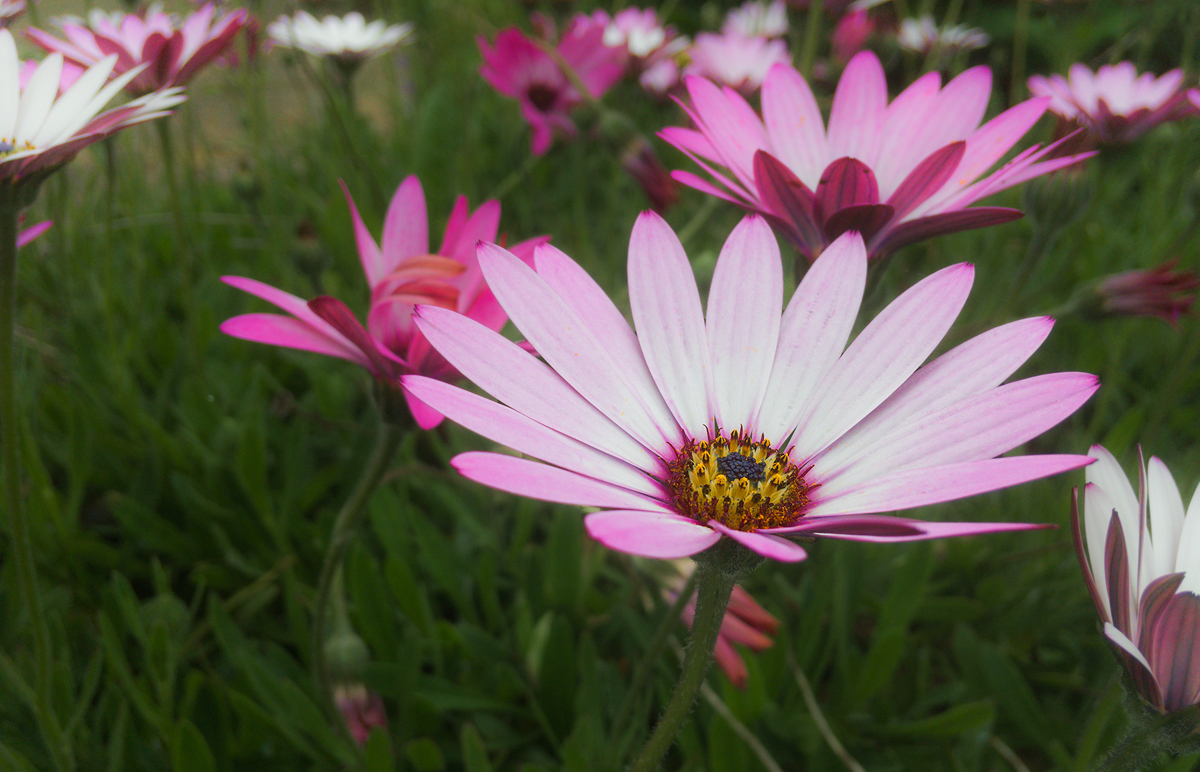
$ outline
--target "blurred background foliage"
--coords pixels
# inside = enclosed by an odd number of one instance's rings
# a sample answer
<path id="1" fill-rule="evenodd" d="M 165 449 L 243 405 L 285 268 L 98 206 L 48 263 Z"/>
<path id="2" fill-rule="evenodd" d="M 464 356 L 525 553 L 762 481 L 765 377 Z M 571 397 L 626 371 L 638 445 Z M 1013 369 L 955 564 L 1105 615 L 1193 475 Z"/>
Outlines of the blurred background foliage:
<path id="1" fill-rule="evenodd" d="M 501 231 L 512 241 L 547 233 L 623 303 L 626 239 L 645 196 L 612 155 L 585 137 L 529 163 L 529 133 L 515 106 L 480 80 L 476 37 L 527 22 L 534 9 L 561 19 L 593 3 L 485 0 L 377 0 L 357 6 L 366 16 L 416 23 L 415 43 L 365 64 L 356 83 L 356 111 L 327 111 L 315 63 L 278 49 L 240 67 L 205 71 L 168 125 L 180 154 L 185 227 L 173 223 L 152 128 L 139 127 L 87 152 L 48 183 L 28 220 L 54 219 L 55 228 L 21 253 L 18 326 L 26 493 L 54 644 L 56 701 L 79 770 L 130 770 L 617 770 L 623 761 L 609 734 L 636 666 L 666 607 L 652 565 L 609 552 L 585 537 L 579 510 L 517 499 L 456 479 L 447 459 L 484 441 L 452 424 L 408 439 L 378 492 L 345 567 L 350 619 L 371 653 L 363 682 L 384 700 L 388 721 L 360 751 L 326 716 L 310 674 L 312 594 L 332 522 L 370 448 L 376 420 L 370 377 L 347 362 L 230 339 L 217 330 L 221 320 L 265 305 L 218 282 L 222 274 L 246 275 L 305 297 L 330 293 L 364 314 L 367 297 L 339 179 L 344 180 L 374 234 L 398 182 L 417 173 L 426 191 L 435 243 L 457 194 L 476 204 L 502 190 Z M 839 770 L 847 767 L 823 736 L 800 682 L 809 682 L 830 730 L 864 770 L 1087 770 L 1124 728 L 1116 662 L 1103 641 L 1070 544 L 1069 499 L 1079 473 L 916 513 L 926 518 L 1053 522 L 1057 530 L 899 546 L 814 543 L 804 564 L 766 564 L 744 586 L 781 621 L 774 647 L 748 658 L 749 688 L 739 692 L 717 670 L 666 766 L 682 770 Z M 996 323 L 1059 309 L 1090 279 L 1171 259 L 1196 269 L 1200 120 L 1173 122 L 1085 164 L 1082 215 L 1067 224 L 1036 219 L 939 238 L 898 252 L 881 282 L 888 296 L 952 261 L 976 264 L 976 289 L 945 347 Z M 1025 450 L 1081 453 L 1101 441 L 1132 470 L 1139 444 L 1171 465 L 1187 498 L 1200 478 L 1198 320 L 1104 319 L 1066 314 L 1022 374 L 1075 369 L 1099 374 L 1104 387 L 1080 412 Z M 989 117 L 1025 94 L 1024 76 L 1128 59 L 1155 73 L 1183 65 L 1193 84 L 1200 10 L 1191 0 L 908 2 L 986 30 L 993 43 L 952 65 L 990 64 L 996 77 Z M 32 671 L 12 561 L 5 560 L 0 590 L 0 768 L 22 772 L 51 766 L 22 695 Z M 687 188 L 668 216 L 702 277 L 740 214 Z M 681 111 L 625 82 L 607 97 L 646 132 L 686 123 Z M 670 649 L 633 705 L 636 741 L 644 736 L 674 683 L 679 661 Z M 686 34 L 717 26 L 730 3 L 678 1 L 668 20 Z M 1060 231 L 1022 293 L 1013 288 L 1013 275 L 1040 226 Z M 919 58 L 879 45 L 893 95 L 923 70 Z M 679 152 L 652 139 L 668 168 L 693 168 Z M 1018 147 L 1051 139 L 1049 116 Z M 289 8 L 250 4 L 264 23 Z M 45 1 L 39 18 L 82 8 Z M 1022 207 L 1019 188 L 988 202 Z M 321 2 L 313 13 L 346 12 L 350 4 Z M 1196 758 L 1181 758 L 1160 769 L 1191 770 Z M 836 72 L 822 83 L 826 109 Z"/>

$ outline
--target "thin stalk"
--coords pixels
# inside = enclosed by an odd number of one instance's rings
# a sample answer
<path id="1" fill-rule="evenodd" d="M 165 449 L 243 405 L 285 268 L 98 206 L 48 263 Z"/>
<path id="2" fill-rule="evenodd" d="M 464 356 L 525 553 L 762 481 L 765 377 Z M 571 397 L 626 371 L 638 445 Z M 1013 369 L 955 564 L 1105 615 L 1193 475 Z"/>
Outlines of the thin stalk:
<path id="1" fill-rule="evenodd" d="M 1013 48 L 1009 100 L 1009 104 L 1016 104 L 1022 94 L 1022 89 L 1026 88 L 1024 72 L 1026 64 L 1026 55 L 1030 13 L 1030 0 L 1018 0 L 1014 25 L 1013 40 Z"/>
<path id="2" fill-rule="evenodd" d="M 166 120 L 154 121 L 159 136 L 164 165 L 164 172 L 167 179 L 169 200 L 176 231 L 176 240 L 185 254 L 189 253 L 190 239 L 187 238 L 182 203 L 175 168 L 174 146 L 170 131 L 170 125 Z"/>
<path id="3" fill-rule="evenodd" d="M 686 246 L 696 233 L 712 216 L 720 204 L 721 200 L 713 196 L 706 196 L 702 204 L 693 216 L 678 233 L 681 244 Z"/>
<path id="4" fill-rule="evenodd" d="M 511 172 L 486 196 L 485 200 L 499 200 L 517 186 L 539 162 L 543 156 L 530 153 L 519 167 Z"/>
<path id="5" fill-rule="evenodd" d="M 634 772 L 654 772 L 674 742 L 692 707 L 711 662 L 713 653 L 736 579 L 719 567 L 706 562 L 699 562 L 697 566 L 698 582 L 696 611 L 679 681 L 668 705 L 653 733 L 630 769 Z"/>
<path id="6" fill-rule="evenodd" d="M 403 439 L 404 433 L 400 428 L 385 420 L 381 420 L 376 444 L 363 468 L 359 479 L 335 520 L 317 584 L 312 629 L 312 641 L 314 674 L 323 695 L 323 700 L 332 717 L 338 712 L 332 702 L 332 690 L 324 648 L 331 593 L 335 579 L 356 530 L 366 513 L 366 504 L 379 482 Z"/>
<path id="7" fill-rule="evenodd" d="M 14 329 L 18 220 L 19 208 L 13 203 L 0 207 L 0 444 L 13 559 L 16 563 L 19 584 L 31 625 L 36 667 L 35 716 L 42 737 L 57 770 L 74 770 L 74 762 L 53 709 L 51 675 L 51 641 L 40 594 L 31 537 L 23 508 L 20 484 L 19 438 L 15 389 Z"/>
<path id="8" fill-rule="evenodd" d="M 681 621 L 681 615 L 686 605 L 694 595 L 697 581 L 697 573 L 693 572 L 664 616 L 635 671 L 623 702 L 614 721 L 611 739 L 614 747 L 624 733 L 626 724 L 631 717 L 638 698 L 641 694 L 671 632 Z"/>
<path id="9" fill-rule="evenodd" d="M 799 58 L 800 71 L 807 82 L 812 83 L 813 67 L 815 62 L 818 43 L 820 39 L 821 19 L 823 7 L 823 0 L 811 0 L 806 18 L 803 43 Z"/>
<path id="10" fill-rule="evenodd" d="M 864 768 L 849 754 L 829 725 L 816 699 L 810 684 L 803 671 L 796 662 L 792 652 L 789 648 L 787 653 L 788 663 L 793 673 L 807 707 L 821 735 L 834 753 L 851 772 L 865 772 Z"/>

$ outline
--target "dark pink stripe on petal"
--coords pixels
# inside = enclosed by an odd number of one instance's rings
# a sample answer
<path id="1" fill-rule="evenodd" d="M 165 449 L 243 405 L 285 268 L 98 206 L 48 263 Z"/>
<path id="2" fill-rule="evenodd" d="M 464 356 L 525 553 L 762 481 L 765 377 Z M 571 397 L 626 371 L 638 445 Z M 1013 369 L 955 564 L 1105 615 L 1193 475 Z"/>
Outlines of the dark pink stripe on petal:
<path id="1" fill-rule="evenodd" d="M 894 211 L 892 206 L 885 204 L 861 204 L 842 208 L 826 218 L 824 225 L 825 240 L 831 242 L 844 233 L 853 230 L 860 233 L 864 241 L 868 241 L 893 219 Z"/>
<path id="2" fill-rule="evenodd" d="M 788 225 L 788 230 L 799 239 L 798 247 L 807 254 L 815 254 L 821 251 L 825 243 L 813 213 L 814 200 L 812 191 L 784 164 L 763 150 L 758 150 L 754 156 L 754 181 L 760 198 L 774 216 Z M 794 243 L 797 238 L 790 238 Z"/>
<path id="3" fill-rule="evenodd" d="M 341 333 L 364 353 L 370 361 L 375 375 L 383 379 L 398 377 L 395 365 L 384 357 L 379 352 L 373 339 L 359 321 L 342 301 L 329 296 L 320 296 L 307 302 L 308 307 L 320 318 Z"/>
<path id="4" fill-rule="evenodd" d="M 874 174 L 866 164 L 854 158 L 845 157 L 834 161 L 827 167 L 822 175 L 814 195 L 814 219 L 820 222 L 845 207 L 862 204 L 879 204 L 878 185 Z"/>
<path id="5" fill-rule="evenodd" d="M 963 140 L 949 144 L 931 154 L 916 167 L 902 182 L 887 202 L 895 208 L 895 216 L 899 218 L 905 216 L 939 190 L 954 172 L 963 156 L 966 144 Z"/>
<path id="6" fill-rule="evenodd" d="M 1144 652 L 1153 652 L 1153 634 L 1163 612 L 1181 584 L 1184 577 L 1184 571 L 1158 577 L 1145 588 L 1139 603 L 1139 614 L 1140 632 L 1137 647 Z"/>
<path id="7" fill-rule="evenodd" d="M 1098 614 L 1103 622 L 1111 622 L 1104 602 L 1100 595 L 1092 574 L 1091 566 L 1088 561 L 1084 547 L 1079 517 L 1078 496 L 1078 488 L 1072 488 L 1071 521 L 1074 545 L 1084 576 L 1085 582 Z"/>
<path id="8" fill-rule="evenodd" d="M 1121 632 L 1132 639 L 1132 631 L 1130 625 L 1130 583 L 1128 553 L 1123 532 L 1117 512 L 1113 510 L 1110 520 L 1105 546 L 1105 573 L 1110 607 L 1112 611 L 1113 623 Z"/>
<path id="9" fill-rule="evenodd" d="M 1193 704 L 1200 692 L 1200 657 L 1196 647 L 1200 644 L 1200 597 L 1188 592 L 1173 595 L 1154 632 L 1156 661 L 1152 662 L 1159 676 L 1159 683 L 1165 687 L 1164 706 L 1167 711 L 1175 711 Z"/>
<path id="10" fill-rule="evenodd" d="M 901 223 L 879 234 L 877 241 L 868 245 L 868 251 L 874 257 L 886 256 L 906 245 L 935 236 L 1008 222 L 1025 216 L 1018 210 L 999 207 L 974 207 L 919 218 Z"/>

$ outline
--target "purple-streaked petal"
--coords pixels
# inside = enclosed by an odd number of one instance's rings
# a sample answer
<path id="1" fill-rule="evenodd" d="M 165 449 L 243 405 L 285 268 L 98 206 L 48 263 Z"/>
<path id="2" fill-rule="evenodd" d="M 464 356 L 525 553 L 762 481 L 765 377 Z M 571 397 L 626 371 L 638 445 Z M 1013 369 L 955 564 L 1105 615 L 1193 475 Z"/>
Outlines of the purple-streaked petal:
<path id="1" fill-rule="evenodd" d="M 780 161 L 761 149 L 754 155 L 754 172 L 756 188 L 760 198 L 767 209 L 788 223 L 795 231 L 810 254 L 819 253 L 825 242 L 822 231 L 813 217 L 813 195 L 809 188 Z"/>
<path id="2" fill-rule="evenodd" d="M 935 236 L 1010 222 L 1025 216 L 1019 210 L 999 207 L 976 207 L 939 213 L 902 222 L 879 233 L 871 246 L 871 254 L 875 257 L 884 257 L 907 245 Z"/>
<path id="3" fill-rule="evenodd" d="M 800 461 L 813 457 L 877 407 L 910 376 L 938 344 L 960 311 L 972 284 L 974 271 L 970 264 L 958 264 L 938 271 L 912 287 L 891 303 L 862 331 L 833 367 L 825 381 L 819 386 L 806 411 L 802 414 L 793 440 L 796 459 Z"/>
<path id="4" fill-rule="evenodd" d="M 314 352 L 346 359 L 369 368 L 369 362 L 364 354 L 356 348 L 343 343 L 340 334 L 337 338 L 295 318 L 277 314 L 256 313 L 237 316 L 223 322 L 220 327 L 223 333 L 242 339 Z"/>
<path id="5" fill-rule="evenodd" d="M 652 473 L 662 473 L 662 461 L 604 416 L 549 367 L 502 336 L 460 314 L 436 307 L 418 306 L 413 320 L 432 345 L 462 374 L 492 396 L 535 421 Z"/>
<path id="6" fill-rule="evenodd" d="M 926 157 L 900 184 L 886 202 L 894 207 L 896 219 L 901 219 L 940 189 L 955 171 L 963 156 L 966 146 L 964 141 L 957 141 L 949 144 Z"/>
<path id="7" fill-rule="evenodd" d="M 549 245 L 541 245 L 535 251 L 535 262 L 537 273 L 562 299 L 569 299 L 575 308 L 587 309 L 581 318 L 598 341 L 602 341 L 625 375 L 637 390 L 659 426 L 666 427 L 677 424 L 657 388 L 646 364 L 636 335 L 624 316 L 600 286 L 573 260 L 559 249 Z"/>
<path id="8" fill-rule="evenodd" d="M 1054 320 L 1049 317 L 1035 317 L 1014 322 L 986 331 L 937 358 L 917 371 L 875 410 L 841 437 L 838 443 L 822 454 L 823 463 L 829 468 L 838 468 L 874 440 L 917 418 L 998 386 L 1033 354 L 1053 328 Z"/>
<path id="9" fill-rule="evenodd" d="M 1108 603 L 1109 593 L 1105 562 L 1106 536 L 1111 515 L 1115 508 L 1111 499 L 1103 489 L 1093 483 L 1086 483 L 1084 489 L 1084 527 L 1088 557 L 1092 575 L 1096 585 L 1098 595 L 1104 604 L 1105 613 L 1100 615 L 1108 621 L 1113 620 L 1113 611 Z"/>
<path id="10" fill-rule="evenodd" d="M 400 262 L 406 258 L 429 253 L 428 220 L 426 205 L 422 187 L 418 178 L 411 174 L 401 184 L 392 198 L 386 215 L 380 248 L 382 255 L 382 266 L 385 274 L 394 270 Z M 368 276 L 369 283 L 374 286 L 378 279 Z"/>
<path id="11" fill-rule="evenodd" d="M 864 163 L 854 158 L 844 157 L 834 161 L 824 170 L 814 194 L 814 220 L 821 222 L 840 210 L 850 206 L 879 203 L 878 185 L 871 169 Z"/>
<path id="12" fill-rule="evenodd" d="M 536 499 L 571 505 L 599 507 L 624 507 L 648 510 L 665 510 L 659 502 L 628 490 L 577 473 L 539 462 L 499 453 L 473 451 L 456 455 L 450 463 L 464 477 L 500 490 Z"/>
<path id="13" fill-rule="evenodd" d="M 720 540 L 721 534 L 688 518 L 671 513 L 635 510 L 610 510 L 587 515 L 584 520 L 585 527 L 592 538 L 612 549 L 622 552 L 651 558 L 672 559 L 691 556 L 710 547 Z"/>
<path id="14" fill-rule="evenodd" d="M 379 344 L 367 331 L 344 303 L 336 298 L 325 296 L 320 296 L 308 302 L 309 309 L 318 317 L 340 333 L 365 354 L 377 376 L 383 378 L 398 377 L 396 365 L 381 353 Z"/>
<path id="15" fill-rule="evenodd" d="M 807 515 L 864 514 L 895 511 L 944 502 L 992 491 L 1082 467 L 1092 462 L 1091 457 L 1074 455 L 1031 455 L 965 462 L 934 467 L 907 470 L 864 482 L 828 499 L 824 498 L 817 489 L 814 503 Z"/>
<path id="16" fill-rule="evenodd" d="M 884 515 L 861 514 L 856 515 L 805 516 L 794 525 L 781 528 L 768 529 L 766 533 L 783 533 L 875 543 L 897 543 L 931 539 L 1052 528 L 1052 524 L 1022 523 L 957 522 L 934 522 Z"/>
<path id="17" fill-rule="evenodd" d="M 714 520 L 707 524 L 712 528 L 735 540 L 745 547 L 762 556 L 783 562 L 798 562 L 804 560 L 807 556 L 805 550 L 797 544 L 785 538 L 765 533 L 745 532 L 729 528 Z"/>
<path id="18" fill-rule="evenodd" d="M 1124 663 L 1140 694 L 1152 704 L 1159 707 L 1164 705 L 1162 691 L 1146 658 L 1133 642 L 1112 624 L 1105 622 L 1104 627 L 1104 634 L 1114 644 Z"/>
<path id="19" fill-rule="evenodd" d="M 1148 658 L 1153 664 L 1158 683 L 1164 692 L 1164 708 L 1168 711 L 1174 711 L 1195 703 L 1200 696 L 1200 616 L 1200 597 L 1190 593 L 1183 592 L 1173 595 L 1154 625 L 1152 642 L 1153 647 Z"/>
<path id="20" fill-rule="evenodd" d="M 870 167 L 878 157 L 887 103 L 887 86 L 882 66 L 875 54 L 869 51 L 862 51 L 849 62 L 838 83 L 833 100 L 827 134 L 828 158 L 854 157 Z"/>
<path id="21" fill-rule="evenodd" d="M 352 216 L 355 232 L 356 244 L 368 283 L 372 287 L 389 272 L 383 261 L 383 256 L 370 233 L 363 222 L 350 193 L 344 182 L 339 180 Z"/>
<path id="22" fill-rule="evenodd" d="M 664 495 L 660 484 L 640 470 L 592 447 L 555 431 L 508 407 L 441 381 L 416 375 L 402 377 L 404 387 L 434 409 L 473 432 L 528 456 L 568 469 L 572 471 L 653 497 L 660 497 Z"/>
<path id="23" fill-rule="evenodd" d="M 802 181 L 806 179 L 815 186 L 827 162 L 826 140 L 822 115 L 810 88 L 802 76 L 792 66 L 778 62 L 770 69 L 763 83 L 761 99 L 766 130 L 771 147 L 778 158 Z"/>
<path id="24" fill-rule="evenodd" d="M 667 452 L 669 444 L 679 448 L 683 439 L 678 426 L 674 421 L 664 425 L 657 422 L 655 413 L 646 403 L 658 401 L 660 395 L 654 389 L 643 395 L 625 374 L 625 369 L 595 336 L 572 307 L 526 264 L 503 248 L 492 244 L 481 244 L 478 249 L 478 258 L 489 287 L 510 318 L 547 363 L 577 391 L 616 424 L 647 447 L 661 455 Z"/>
<path id="25" fill-rule="evenodd" d="M 1137 617 L 1139 628 L 1137 640 L 1138 646 L 1146 652 L 1152 652 L 1154 648 L 1154 631 L 1162 613 L 1171 599 L 1179 589 L 1184 578 L 1184 573 L 1172 573 L 1155 579 L 1144 588 L 1137 607 Z"/>
<path id="26" fill-rule="evenodd" d="M 823 233 L 826 241 L 831 241 L 847 231 L 857 231 L 867 242 L 893 219 L 894 209 L 888 204 L 861 204 L 848 206 L 837 211 L 827 217 L 824 222 Z"/>
<path id="27" fill-rule="evenodd" d="M 1100 387 L 1095 376 L 1082 373 L 1051 373 L 1003 385 L 957 402 L 947 407 L 900 426 L 862 450 L 858 455 L 835 466 L 824 457 L 816 461 L 813 473 L 822 477 L 825 495 L 832 495 L 859 482 L 906 469 L 993 458 L 1039 435 L 1077 410 Z"/>
<path id="28" fill-rule="evenodd" d="M 810 267 L 794 293 L 781 321 L 776 357 L 759 412 L 752 425 L 776 445 L 784 440 L 809 402 L 811 395 L 837 361 L 845 346 L 859 309 L 865 284 L 867 260 L 862 240 L 857 234 L 847 233 L 830 245 Z"/>
<path id="29" fill-rule="evenodd" d="M 678 422 L 690 437 L 703 438 L 712 418 L 709 399 L 713 374 L 700 299 L 690 263 L 676 235 L 660 216 L 648 212 L 640 215 L 631 234 L 628 265 L 628 283 L 632 314 L 645 360 L 661 393 Z"/>
<path id="30" fill-rule="evenodd" d="M 1127 636 L 1133 635 L 1131 620 L 1135 600 L 1130 578 L 1130 568 L 1128 551 L 1117 513 L 1112 511 L 1105 541 L 1104 560 L 1104 572 L 1107 582 L 1108 606 L 1111 611 L 1112 623 Z"/>
<path id="31" fill-rule="evenodd" d="M 1111 622 L 1111 617 L 1108 611 L 1108 605 L 1101 597 L 1094 578 L 1092 567 L 1088 560 L 1084 545 L 1079 513 L 1078 488 L 1072 488 L 1071 523 L 1074 546 L 1088 590 L 1098 614 L 1102 622 Z"/>
<path id="32" fill-rule="evenodd" d="M 743 219 L 728 237 L 718 258 L 711 285 L 707 310 L 706 331 L 713 370 L 716 417 L 719 425 L 728 428 L 747 427 L 757 410 L 769 379 L 778 341 L 783 289 L 782 263 L 778 246 L 771 229 L 762 218 L 752 215 Z"/>

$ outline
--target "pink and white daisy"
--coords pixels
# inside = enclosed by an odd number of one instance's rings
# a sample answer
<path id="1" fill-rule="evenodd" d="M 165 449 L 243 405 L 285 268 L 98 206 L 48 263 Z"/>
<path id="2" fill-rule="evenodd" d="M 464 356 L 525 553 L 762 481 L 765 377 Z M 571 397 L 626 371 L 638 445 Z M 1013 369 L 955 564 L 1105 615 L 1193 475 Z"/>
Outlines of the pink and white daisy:
<path id="1" fill-rule="evenodd" d="M 539 156 L 548 150 L 556 134 L 571 136 L 578 132 L 569 114 L 585 100 L 552 57 L 537 44 L 518 29 L 512 28 L 499 32 L 492 47 L 482 35 L 476 40 L 485 61 L 479 72 L 498 92 L 519 101 L 522 114 L 532 129 L 532 152 Z M 572 20 L 557 46 L 558 53 L 579 78 L 593 100 L 599 98 L 623 75 L 625 54 L 622 48 L 607 46 L 604 41 L 606 27 L 581 14 Z"/>
<path id="2" fill-rule="evenodd" d="M 985 67 L 970 68 L 942 88 L 938 72 L 926 73 L 889 104 L 884 70 L 875 54 L 865 50 L 853 58 L 842 75 L 833 100 L 827 131 L 809 84 L 790 64 L 773 65 L 763 85 L 761 118 L 737 92 L 694 76 L 685 81 L 692 101 L 688 112 L 698 129 L 666 128 L 659 135 L 692 157 L 719 185 L 685 171 L 673 172 L 680 182 L 764 215 L 810 260 L 844 232 L 855 229 L 863 235 L 871 258 L 881 258 L 910 243 L 936 235 L 1005 222 L 1022 216 L 1014 209 L 969 206 L 980 199 L 1031 178 L 1077 162 L 1089 154 L 1043 160 L 1056 146 L 1027 148 L 992 175 L 983 176 L 1043 114 L 1049 101 L 1046 97 L 1024 101 L 981 126 L 991 90 L 991 72 Z"/>
<path id="3" fill-rule="evenodd" d="M 660 23 L 654 9 L 642 9 L 630 7 L 620 11 L 608 21 L 604 31 L 603 42 L 609 47 L 624 47 L 633 59 L 644 61 L 674 37 L 674 32 Z"/>
<path id="4" fill-rule="evenodd" d="M 225 276 L 222 281 L 276 305 L 291 316 L 256 313 L 231 318 L 221 325 L 222 331 L 234 337 L 330 355 L 359 363 L 377 379 L 398 388 L 403 374 L 417 373 L 453 381 L 460 375 L 428 342 L 410 319 L 414 303 L 431 304 L 472 320 L 486 330 L 499 330 L 508 320 L 485 283 L 474 251 L 476 242 L 495 240 L 499 224 L 500 204 L 491 199 L 471 213 L 465 196 L 459 196 L 450 215 L 441 247 L 432 255 L 429 249 L 427 212 L 422 186 L 415 175 L 402 182 L 391 202 L 385 220 L 381 245 L 376 243 L 362 221 L 348 190 L 343 187 L 354 222 L 358 251 L 371 293 L 366 329 L 342 301 L 324 295 L 309 301 L 249 278 Z M 436 426 L 443 417 L 405 390 L 404 395 L 417 424 L 426 430 Z M 513 246 L 513 252 L 531 261 L 534 246 L 547 240 L 541 237 Z"/>
<path id="5" fill-rule="evenodd" d="M 76 20 L 66 20 L 61 25 L 66 41 L 41 30 L 31 28 L 25 32 L 36 44 L 49 52 L 61 53 L 64 58 L 86 68 L 113 54 L 118 56 L 112 73 L 122 74 L 145 65 L 125 87 L 134 94 L 143 94 L 169 87 L 186 85 L 197 73 L 225 51 L 239 31 L 248 23 L 247 10 L 239 9 L 226 13 L 217 12 L 211 1 L 181 21 L 156 6 L 132 14 L 93 12 L 86 23 Z"/>
<path id="6" fill-rule="evenodd" d="M 851 10 L 838 20 L 831 37 L 831 46 L 833 57 L 840 63 L 848 62 L 856 54 L 864 48 L 867 42 L 876 31 L 876 23 L 868 14 L 867 10 Z"/>
<path id="7" fill-rule="evenodd" d="M 964 263 L 938 271 L 899 296 L 846 347 L 862 299 L 867 267 L 867 254 L 858 233 L 843 234 L 810 268 L 784 311 L 782 265 L 776 239 L 762 217 L 748 216 L 735 228 L 718 257 L 705 314 L 689 260 L 673 230 L 657 215 L 645 212 L 634 226 L 629 249 L 629 294 L 636 333 L 600 287 L 568 256 L 547 244 L 536 248 L 533 268 L 497 245 L 480 245 L 479 264 L 496 298 L 542 359 L 458 313 L 419 305 L 413 316 L 418 327 L 453 366 L 498 401 L 428 378 L 409 376 L 401 380 L 415 396 L 452 420 L 529 458 L 490 452 L 463 452 L 451 464 L 467 478 L 511 493 L 603 510 L 585 516 L 587 532 L 611 549 L 657 559 L 694 555 L 728 538 L 765 557 L 786 561 L 804 560 L 805 550 L 787 537 L 827 537 L 876 542 L 904 541 L 1040 527 L 1028 524 L 927 522 L 879 514 L 961 498 L 1080 467 L 1091 459 L 1075 455 L 997 456 L 1035 437 L 1076 410 L 1098 387 L 1094 375 L 1058 372 L 1001 385 L 1038 347 L 1053 325 L 1047 317 L 1022 320 L 985 332 L 924 366 L 966 301 L 974 268 Z"/>
<path id="8" fill-rule="evenodd" d="M 716 83 L 747 94 L 754 92 L 760 87 L 771 68 L 777 64 L 787 64 L 790 60 L 786 43 L 781 40 L 727 33 L 719 35 L 711 33 L 699 33 L 688 53 L 691 61 L 684 70 L 683 75 L 706 78 Z"/>
<path id="9" fill-rule="evenodd" d="M 931 16 L 925 15 L 918 19 L 906 18 L 901 22 L 897 35 L 897 43 L 903 49 L 926 55 L 936 51 L 946 55 L 952 55 L 959 52 L 979 49 L 987 46 L 990 42 L 990 37 L 980 29 L 957 25 L 938 27 Z"/>
<path id="10" fill-rule="evenodd" d="M 100 113 L 105 104 L 133 78 L 137 76 L 139 70 L 133 70 L 107 83 L 118 57 L 110 56 L 88 69 L 68 87 L 62 89 L 63 57 L 52 53 L 22 80 L 23 65 L 18 56 L 13 38 L 9 30 L 0 30 L 0 187 L 16 186 L 27 180 L 36 180 L 70 160 L 84 147 L 126 126 L 170 114 L 168 109 L 184 100 L 178 89 L 161 91 Z"/>
<path id="11" fill-rule="evenodd" d="M 328 15 L 319 21 L 306 11 L 300 10 L 292 16 L 282 16 L 266 28 L 272 45 L 295 48 L 317 56 L 329 57 L 351 63 L 356 63 L 377 55 L 409 39 L 413 28 L 412 23 L 389 25 L 379 19 L 368 24 L 360 13 L 352 12 L 343 17 Z"/>
<path id="12" fill-rule="evenodd" d="M 728 11 L 721 31 L 728 35 L 740 35 L 744 37 L 756 37 L 775 38 L 785 36 L 788 30 L 787 12 L 783 0 L 749 0 L 740 6 Z"/>
<path id="13" fill-rule="evenodd" d="M 1104 633 L 1114 647 L 1142 697 L 1159 710 L 1171 712 L 1200 702 L 1200 673 L 1195 666 L 1200 639 L 1200 497 L 1194 496 L 1186 511 L 1177 484 L 1164 462 L 1152 456 L 1148 465 L 1139 464 L 1139 485 L 1137 494 L 1116 460 L 1104 447 L 1095 444 L 1089 452 L 1098 461 L 1087 469 L 1081 535 L 1077 490 L 1072 502 L 1072 520 L 1076 549 L 1093 602 L 1104 625 Z"/>
<path id="14" fill-rule="evenodd" d="M 1059 75 L 1030 77 L 1027 83 L 1032 94 L 1051 98 L 1049 109 L 1064 118 L 1078 120 L 1102 143 L 1123 143 L 1132 141 L 1154 126 L 1184 116 L 1186 102 L 1182 70 L 1175 69 L 1159 77 L 1147 72 L 1139 76 L 1132 62 L 1122 62 L 1116 65 L 1103 65 L 1094 73 L 1084 65 L 1076 63 L 1069 68 L 1069 80 Z"/>

